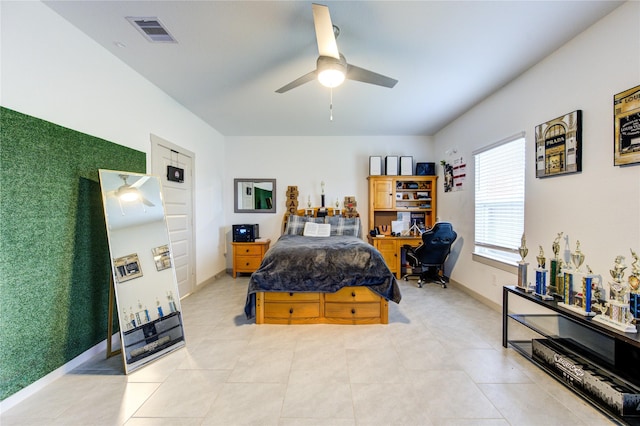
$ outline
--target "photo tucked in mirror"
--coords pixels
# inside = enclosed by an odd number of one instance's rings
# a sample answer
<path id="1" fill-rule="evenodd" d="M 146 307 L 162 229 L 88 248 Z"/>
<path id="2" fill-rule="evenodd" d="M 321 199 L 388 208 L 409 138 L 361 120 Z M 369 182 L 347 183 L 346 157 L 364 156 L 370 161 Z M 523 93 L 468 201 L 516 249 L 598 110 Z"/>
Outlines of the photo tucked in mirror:
<path id="1" fill-rule="evenodd" d="M 185 345 L 178 289 L 171 257 L 171 246 L 164 212 L 160 179 L 153 176 L 117 171 L 99 170 L 112 266 L 125 372 L 129 373 L 152 361 Z"/>
<path id="2" fill-rule="evenodd" d="M 234 179 L 234 212 L 239 213 L 245 212 L 266 213 L 276 213 L 275 197 L 276 191 L 276 179 Z"/>

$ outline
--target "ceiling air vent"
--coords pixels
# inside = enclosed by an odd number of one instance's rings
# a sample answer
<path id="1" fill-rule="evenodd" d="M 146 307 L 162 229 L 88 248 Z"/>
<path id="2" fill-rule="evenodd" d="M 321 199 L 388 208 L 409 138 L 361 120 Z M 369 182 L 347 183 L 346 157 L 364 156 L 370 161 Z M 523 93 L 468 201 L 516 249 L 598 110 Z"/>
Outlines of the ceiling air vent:
<path id="1" fill-rule="evenodd" d="M 139 30 L 148 41 L 156 43 L 178 43 L 166 29 L 157 17 L 127 17 L 126 19 L 137 29 Z"/>

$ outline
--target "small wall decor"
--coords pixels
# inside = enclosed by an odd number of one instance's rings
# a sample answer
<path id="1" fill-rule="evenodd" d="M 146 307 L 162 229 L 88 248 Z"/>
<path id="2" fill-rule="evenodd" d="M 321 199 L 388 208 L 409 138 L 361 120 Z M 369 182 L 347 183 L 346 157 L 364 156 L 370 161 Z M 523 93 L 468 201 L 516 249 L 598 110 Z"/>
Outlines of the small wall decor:
<path id="1" fill-rule="evenodd" d="M 536 177 L 540 178 L 579 172 L 581 171 L 582 143 L 582 123 L 581 110 L 577 110 L 539 125 L 535 127 L 536 149 Z"/>
<path id="2" fill-rule="evenodd" d="M 622 92 L 614 95 L 614 165 L 616 166 L 640 163 L 640 85 Z"/>
<path id="3" fill-rule="evenodd" d="M 143 276 L 138 255 L 134 253 L 129 255 L 114 259 L 114 267 L 116 274 L 116 278 L 117 282 L 121 283 L 133 279 L 138 278 Z"/>
<path id="4" fill-rule="evenodd" d="M 454 184 L 454 179 L 453 166 L 446 161 L 441 159 L 441 165 L 443 168 L 444 179 L 443 180 L 444 192 L 452 192 Z"/>
<path id="5" fill-rule="evenodd" d="M 156 266 L 157 271 L 161 271 L 167 269 L 171 267 L 171 261 L 169 247 L 168 245 L 163 245 L 152 249 L 153 258 Z"/>

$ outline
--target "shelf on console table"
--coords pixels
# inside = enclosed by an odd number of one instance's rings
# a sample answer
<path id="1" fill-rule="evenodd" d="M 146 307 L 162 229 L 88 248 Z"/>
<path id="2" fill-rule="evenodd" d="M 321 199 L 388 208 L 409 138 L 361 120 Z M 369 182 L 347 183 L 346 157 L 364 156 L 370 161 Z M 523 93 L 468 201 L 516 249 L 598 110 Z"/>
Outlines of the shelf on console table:
<path id="1" fill-rule="evenodd" d="M 504 286 L 503 291 L 503 344 L 505 348 L 510 346 L 615 420 L 628 424 L 640 425 L 640 340 L 640 333 L 624 333 L 600 323 L 592 321 L 592 317 L 586 317 L 559 306 L 556 300 L 547 301 L 515 286 Z M 561 371 L 562 366 L 556 361 L 556 365 L 551 365 L 543 360 L 545 351 L 549 354 L 556 353 L 576 364 L 584 366 L 584 371 L 598 378 L 600 382 L 611 384 L 611 388 L 633 396 L 638 395 L 634 407 L 634 411 L 630 411 L 625 403 L 625 409 L 610 406 L 600 399 L 600 395 L 595 395 L 579 386 L 580 377 L 576 377 Z M 517 313 L 509 311 L 509 295 L 515 295 L 547 310 L 535 310 L 543 313 Z M 509 340 L 509 325 L 510 319 L 540 335 L 541 339 Z M 534 355 L 534 344 L 538 353 Z"/>

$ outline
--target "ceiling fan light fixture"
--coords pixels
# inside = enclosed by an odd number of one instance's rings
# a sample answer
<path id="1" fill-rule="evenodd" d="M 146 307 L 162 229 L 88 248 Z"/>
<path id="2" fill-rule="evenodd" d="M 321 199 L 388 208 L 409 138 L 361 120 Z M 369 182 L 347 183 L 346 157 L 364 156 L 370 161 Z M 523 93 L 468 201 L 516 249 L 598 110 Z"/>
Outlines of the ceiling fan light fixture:
<path id="1" fill-rule="evenodd" d="M 337 69 L 326 69 L 318 73 L 318 79 L 321 84 L 326 87 L 331 88 L 336 87 L 340 85 L 344 82 L 345 78 L 344 71 Z"/>
<path id="2" fill-rule="evenodd" d="M 132 202 L 138 200 L 140 197 L 139 191 L 137 189 L 129 187 L 124 187 L 126 188 L 122 188 L 117 192 L 119 192 L 118 196 L 121 201 L 128 202 Z"/>
<path id="3" fill-rule="evenodd" d="M 346 61 L 341 54 L 339 59 L 337 58 L 325 56 L 320 56 L 317 61 L 317 76 L 318 80 L 323 86 L 331 88 L 339 86 L 344 82 L 346 75 Z"/>

